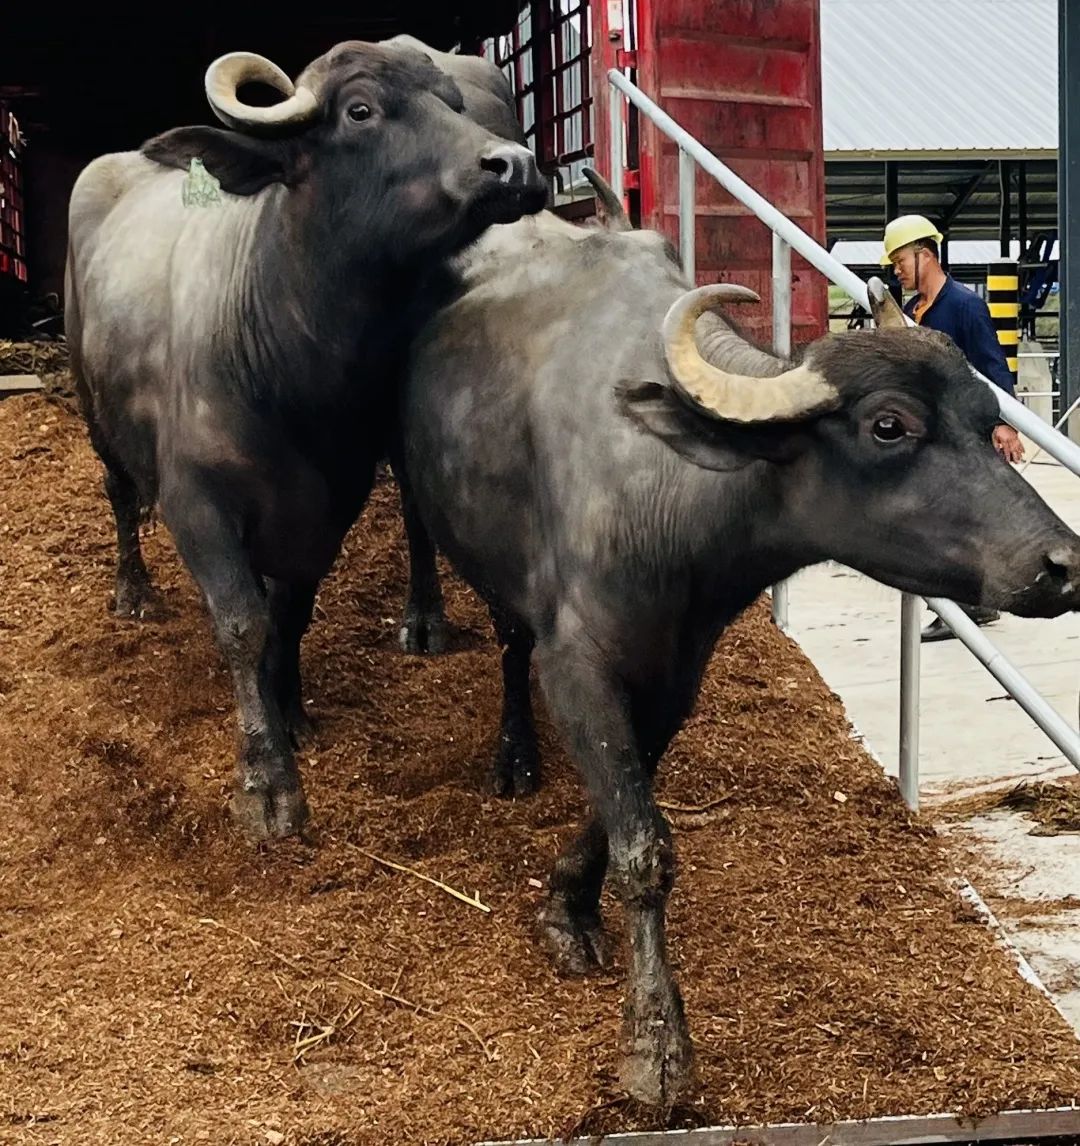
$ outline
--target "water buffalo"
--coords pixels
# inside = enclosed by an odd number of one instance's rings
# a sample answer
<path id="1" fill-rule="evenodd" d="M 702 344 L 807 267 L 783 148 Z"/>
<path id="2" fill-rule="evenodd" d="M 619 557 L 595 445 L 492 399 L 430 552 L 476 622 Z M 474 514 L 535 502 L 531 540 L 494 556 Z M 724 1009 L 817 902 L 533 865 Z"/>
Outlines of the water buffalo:
<path id="1" fill-rule="evenodd" d="M 308 812 L 293 751 L 308 723 L 300 693 L 299 648 L 317 589 L 370 492 L 383 441 L 395 363 L 416 315 L 409 303 L 419 272 L 467 246 L 489 227 L 542 209 L 548 192 L 528 149 L 490 133 L 466 114 L 459 86 L 414 47 L 345 42 L 318 58 L 293 82 L 271 60 L 243 51 L 222 56 L 205 73 L 206 96 L 224 127 L 184 126 L 150 139 L 139 150 L 102 156 L 82 170 L 70 198 L 65 323 L 78 391 L 94 447 L 105 465 L 105 483 L 117 527 L 116 613 L 141 616 L 152 596 L 137 533 L 141 513 L 156 506 L 205 599 L 233 678 L 242 738 L 232 809 L 240 824 L 256 839 L 298 832 Z M 237 90 L 252 81 L 271 86 L 285 97 L 266 107 L 243 102 Z"/>
<path id="2" fill-rule="evenodd" d="M 657 763 L 695 704 L 704 668 L 723 629 L 766 588 L 813 563 L 834 559 L 901 590 L 1048 617 L 1080 606 L 1080 539 L 996 453 L 990 441 L 998 405 L 949 339 L 932 331 L 904 329 L 900 310 L 875 280 L 873 311 L 880 328 L 819 339 L 793 367 L 744 343 L 713 311 L 723 302 L 757 297 L 730 283 L 692 289 L 660 234 L 628 230 L 614 205 L 616 228 L 598 231 L 570 225 L 548 211 L 489 232 L 457 261 L 458 277 L 447 302 L 414 342 L 401 401 L 406 473 L 421 521 L 459 573 L 488 601 L 504 650 L 505 707 L 497 772 L 503 789 L 535 784 L 536 752 L 528 690 L 530 656 L 534 659 L 548 710 L 587 787 L 593 817 L 556 862 L 540 919 L 542 935 L 561 969 L 578 974 L 609 958 L 598 902 L 609 866 L 624 904 L 629 946 L 622 1083 L 634 1097 L 651 1104 L 670 1104 L 692 1076 L 691 1048 L 681 997 L 665 953 L 665 905 L 675 877 L 671 835 L 650 791 Z"/>

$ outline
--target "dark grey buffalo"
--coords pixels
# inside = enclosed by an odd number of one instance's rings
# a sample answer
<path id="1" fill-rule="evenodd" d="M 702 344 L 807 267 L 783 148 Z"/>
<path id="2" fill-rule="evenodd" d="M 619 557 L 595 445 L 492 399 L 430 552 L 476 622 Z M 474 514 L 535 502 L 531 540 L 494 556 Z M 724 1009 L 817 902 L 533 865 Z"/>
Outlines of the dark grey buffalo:
<path id="1" fill-rule="evenodd" d="M 299 647 L 317 588 L 369 494 L 384 438 L 394 366 L 416 315 L 409 303 L 419 272 L 468 245 L 488 227 L 543 208 L 547 191 L 529 151 L 486 130 L 466 114 L 459 86 L 414 47 L 347 42 L 312 62 L 295 82 L 262 56 L 237 52 L 218 59 L 205 75 L 209 103 L 226 128 L 181 127 L 150 140 L 138 151 L 102 156 L 83 170 L 71 195 L 66 320 L 76 378 L 93 445 L 102 459 L 119 538 L 116 613 L 141 616 L 152 594 L 137 535 L 140 512 L 156 506 L 205 598 L 233 676 L 243 738 L 233 812 L 256 838 L 297 832 L 308 814 L 293 749 L 307 722 L 300 694 Z M 253 81 L 274 87 L 285 97 L 267 107 L 243 103 L 237 89 Z"/>
<path id="2" fill-rule="evenodd" d="M 991 443 L 997 403 L 946 336 L 904 328 L 899 310 L 875 281 L 875 330 L 823 337 L 792 367 L 744 343 L 713 310 L 726 301 L 757 297 L 734 284 L 690 289 L 667 242 L 656 233 L 578 228 L 546 212 L 490 232 L 458 261 L 457 287 L 414 344 L 402 401 L 406 473 L 422 522 L 458 571 L 489 603 L 504 647 L 505 703 L 497 781 L 502 790 L 531 789 L 538 775 L 528 689 L 531 654 L 549 711 L 587 786 L 593 817 L 557 861 L 541 916 L 542 932 L 560 967 L 576 973 L 609 959 L 598 903 L 609 865 L 625 906 L 629 943 L 623 1082 L 633 1096 L 650 1103 L 671 1103 L 691 1079 L 691 1047 L 679 992 L 665 953 L 664 908 L 674 875 L 671 835 L 651 793 L 651 778 L 665 749 L 692 710 L 709 657 L 723 629 L 768 586 L 813 563 L 833 558 L 898 589 L 999 608 L 1024 616 L 1055 616 L 1080 605 L 1080 539 L 996 453 Z"/>

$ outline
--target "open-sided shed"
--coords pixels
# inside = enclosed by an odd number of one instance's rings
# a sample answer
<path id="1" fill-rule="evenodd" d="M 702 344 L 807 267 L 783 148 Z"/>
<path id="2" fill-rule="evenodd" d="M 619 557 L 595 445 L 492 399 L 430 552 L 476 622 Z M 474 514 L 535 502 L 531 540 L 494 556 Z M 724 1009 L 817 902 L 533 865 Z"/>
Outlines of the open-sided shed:
<path id="1" fill-rule="evenodd" d="M 944 235 L 943 260 L 961 280 L 984 281 L 988 258 L 1020 256 L 1022 287 L 1031 285 L 1033 298 L 1056 278 L 1058 210 L 1058 0 L 968 0 L 897 5 L 884 0 L 822 0 L 822 81 L 827 229 L 830 247 L 841 261 L 867 273 L 876 271 L 884 223 L 905 212 L 928 215 Z"/>

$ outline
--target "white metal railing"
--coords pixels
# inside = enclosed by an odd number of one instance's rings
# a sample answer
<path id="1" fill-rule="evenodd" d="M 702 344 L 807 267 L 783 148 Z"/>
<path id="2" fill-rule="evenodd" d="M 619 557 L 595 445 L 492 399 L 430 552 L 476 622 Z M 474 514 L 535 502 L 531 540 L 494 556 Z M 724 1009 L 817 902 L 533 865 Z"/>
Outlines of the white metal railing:
<path id="1" fill-rule="evenodd" d="M 1077 397 L 1054 424 L 1054 429 L 1060 431 L 1061 427 L 1067 423 L 1080 406 L 1080 397 Z M 1020 468 L 1021 474 L 1032 464 L 1039 453 L 1043 452 L 1043 446 L 1038 446 Z M 1051 391 L 1050 397 L 1060 393 L 1060 391 Z M 1025 397 L 1033 397 L 1038 395 L 1029 392 Z"/>
<path id="2" fill-rule="evenodd" d="M 683 269 L 692 283 L 695 269 L 695 176 L 698 165 L 773 231 L 773 334 L 776 353 L 787 358 L 791 351 L 791 249 L 795 251 L 870 313 L 867 285 L 688 133 L 619 70 L 610 69 L 607 78 L 614 91 L 610 103 L 611 186 L 621 201 L 624 191 L 624 162 L 623 102 L 620 93 L 679 147 L 679 249 Z M 1080 736 L 954 601 L 927 597 L 926 602 L 1046 734 L 1076 769 L 1080 770 Z M 901 794 L 910 807 L 917 810 L 919 798 L 918 759 L 921 643 L 919 598 L 902 594 L 899 756 L 899 782 Z M 1076 475 L 1080 476 L 1080 448 L 1030 409 L 973 369 L 973 373 L 994 392 L 1004 419 Z M 787 623 L 787 586 L 782 583 L 772 588 L 773 619 L 783 628 Z"/>

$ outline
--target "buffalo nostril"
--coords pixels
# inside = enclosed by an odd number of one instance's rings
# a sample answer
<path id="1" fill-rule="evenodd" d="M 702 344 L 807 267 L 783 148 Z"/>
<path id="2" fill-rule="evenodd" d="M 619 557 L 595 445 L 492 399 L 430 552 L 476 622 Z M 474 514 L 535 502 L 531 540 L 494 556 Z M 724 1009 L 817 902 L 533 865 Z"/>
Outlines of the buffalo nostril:
<path id="1" fill-rule="evenodd" d="M 488 157 L 482 158 L 480 162 L 481 168 L 496 175 L 502 183 L 510 182 L 513 171 L 513 164 L 506 156 L 495 155 Z"/>

